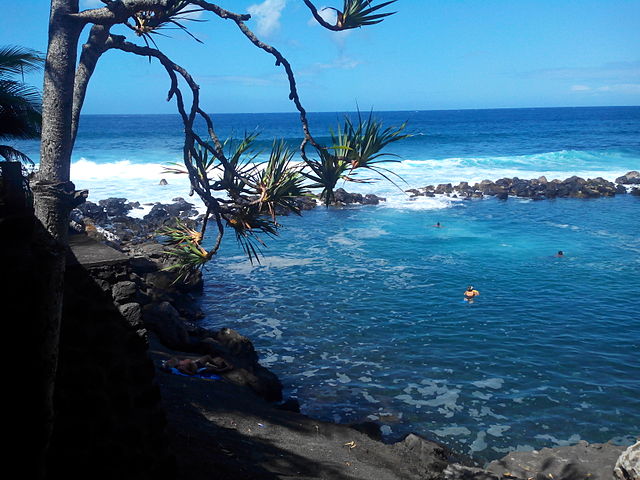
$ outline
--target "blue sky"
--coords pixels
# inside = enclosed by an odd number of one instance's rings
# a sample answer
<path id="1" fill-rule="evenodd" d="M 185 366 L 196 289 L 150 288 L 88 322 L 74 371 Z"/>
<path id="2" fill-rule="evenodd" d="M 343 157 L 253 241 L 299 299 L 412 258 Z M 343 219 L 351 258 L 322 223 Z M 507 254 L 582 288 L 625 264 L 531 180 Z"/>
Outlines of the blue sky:
<path id="1" fill-rule="evenodd" d="M 640 0 L 436 0 L 398 0 L 393 9 L 399 12 L 378 25 L 342 33 L 329 32 L 316 24 L 301 0 L 229 0 L 216 3 L 235 12 L 255 12 L 248 24 L 263 40 L 279 49 L 290 61 L 296 73 L 302 100 L 308 111 L 340 111 L 356 109 L 411 110 L 572 106 L 640 105 Z M 203 104 L 209 112 L 272 112 L 293 111 L 283 68 L 274 66 L 273 58 L 252 46 L 231 21 L 224 21 L 205 13 L 206 22 L 190 22 L 190 30 L 205 43 L 201 45 L 178 31 L 170 31 L 171 38 L 159 38 L 158 45 L 177 63 L 187 68 L 201 86 Z M 165 101 L 168 82 L 162 67 L 145 59 L 114 51 L 104 54 L 89 88 L 84 113 L 175 113 L 175 106 Z M 0 21 L 0 44 L 17 44 L 46 51 L 49 5 L 47 0 L 3 0 Z M 324 0 L 315 4 L 340 7 L 341 0 Z M 99 3 L 95 0 L 81 0 L 81 7 Z M 40 86 L 42 77 L 28 77 L 31 82 Z"/>

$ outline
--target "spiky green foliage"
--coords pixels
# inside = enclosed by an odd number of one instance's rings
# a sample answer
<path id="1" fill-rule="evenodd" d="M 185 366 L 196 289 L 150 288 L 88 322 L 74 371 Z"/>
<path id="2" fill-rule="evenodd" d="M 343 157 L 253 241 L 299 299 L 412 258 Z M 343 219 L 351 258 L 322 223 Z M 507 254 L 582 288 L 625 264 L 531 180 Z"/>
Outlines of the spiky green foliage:
<path id="1" fill-rule="evenodd" d="M 201 8 L 195 7 L 187 0 L 173 0 L 168 2 L 166 7 L 139 11 L 132 17 L 134 24 L 126 24 L 134 31 L 136 35 L 142 38 L 148 47 L 151 42 L 157 49 L 157 45 L 152 35 L 166 36 L 159 30 L 179 29 L 198 42 L 203 44 L 203 42 L 190 33 L 185 25 L 180 22 L 191 21 L 203 21 L 190 17 L 189 15 L 204 10 Z"/>
<path id="2" fill-rule="evenodd" d="M 374 13 L 391 4 L 395 3 L 396 0 L 387 1 L 380 4 L 374 5 L 371 0 L 344 0 L 343 9 L 337 12 L 337 26 L 342 29 L 351 29 L 382 22 L 385 17 L 395 14 L 397 12 L 378 13 Z"/>
<path id="3" fill-rule="evenodd" d="M 396 155 L 383 151 L 390 144 L 410 136 L 402 133 L 407 123 L 397 127 L 383 128 L 381 122 L 375 120 L 371 113 L 365 120 L 358 111 L 358 121 L 356 125 L 346 116 L 343 127 L 338 126 L 337 131 L 331 131 L 331 139 L 334 146 L 327 148 L 315 148 L 320 160 L 310 159 L 306 162 L 311 172 L 302 173 L 313 182 L 308 188 L 323 188 L 320 197 L 325 205 L 329 205 L 333 199 L 336 184 L 340 180 L 362 183 L 368 183 L 373 179 L 364 179 L 355 177 L 358 169 L 368 170 L 394 183 L 390 176 L 401 178 L 388 169 L 380 166 L 381 163 L 398 162 Z"/>
<path id="4" fill-rule="evenodd" d="M 37 138 L 40 134 L 41 118 L 41 102 L 39 92 L 34 88 L 13 77 L 41 68 L 44 60 L 38 52 L 25 48 L 13 46 L 0 47 L 0 140 Z M 2 145 L 0 149 L 0 155 L 7 160 L 19 160 L 25 163 L 33 164 L 27 156 L 10 146 Z"/>
<path id="5" fill-rule="evenodd" d="M 315 148 L 320 160 L 308 159 L 306 164 L 312 172 L 303 172 L 302 174 L 314 183 L 308 185 L 308 188 L 321 188 L 320 199 L 328 206 L 333 199 L 335 187 L 338 181 L 343 178 L 349 167 L 349 164 L 342 153 L 337 154 L 345 149 L 337 145 L 331 148 Z"/>
<path id="6" fill-rule="evenodd" d="M 223 171 L 220 181 L 221 187 L 227 190 L 232 198 L 238 198 L 245 189 L 247 185 L 246 180 L 252 173 L 255 169 L 255 161 L 259 154 L 253 147 L 253 145 L 259 133 L 245 134 L 243 140 L 236 144 L 232 139 L 226 140 L 224 144 L 231 151 L 227 163 L 222 165 Z"/>
<path id="7" fill-rule="evenodd" d="M 336 135 L 332 135 L 333 141 L 337 142 L 345 148 L 345 156 L 350 165 L 350 173 L 357 169 L 365 169 L 373 172 L 394 183 L 388 175 L 393 175 L 399 179 L 400 177 L 389 169 L 378 166 L 382 163 L 399 162 L 397 155 L 383 151 L 389 144 L 401 140 L 411 135 L 402 133 L 406 126 L 406 122 L 398 127 L 391 127 L 383 128 L 382 123 L 373 118 L 372 113 L 364 120 L 358 111 L 358 122 L 355 126 L 350 119 L 346 118 L 343 130 Z"/>
<path id="8" fill-rule="evenodd" d="M 174 281 L 176 282 L 185 280 L 194 273 L 199 270 L 210 260 L 211 256 L 201 245 L 202 238 L 202 234 L 192 229 L 178 219 L 175 226 L 176 227 L 164 226 L 156 232 L 163 237 L 163 243 L 170 247 L 164 252 L 175 258 L 175 262 L 171 265 L 162 269 L 166 271 L 177 271 L 178 275 Z"/>
<path id="9" fill-rule="evenodd" d="M 258 202 L 261 212 L 267 212 L 275 219 L 276 208 L 279 206 L 288 211 L 301 214 L 295 199 L 308 193 L 303 184 L 304 178 L 298 169 L 292 167 L 290 163 L 294 153 L 283 140 L 274 141 L 269 159 L 261 170 L 255 176 L 255 185 L 259 196 Z"/>
<path id="10" fill-rule="evenodd" d="M 254 204 L 241 207 L 237 209 L 230 215 L 226 217 L 228 226 L 234 230 L 238 242 L 248 257 L 251 263 L 255 262 L 260 263 L 259 256 L 262 253 L 260 247 L 265 245 L 259 235 L 262 234 L 272 237 L 277 235 L 278 224 L 269 217 L 262 215 L 258 206 Z"/>

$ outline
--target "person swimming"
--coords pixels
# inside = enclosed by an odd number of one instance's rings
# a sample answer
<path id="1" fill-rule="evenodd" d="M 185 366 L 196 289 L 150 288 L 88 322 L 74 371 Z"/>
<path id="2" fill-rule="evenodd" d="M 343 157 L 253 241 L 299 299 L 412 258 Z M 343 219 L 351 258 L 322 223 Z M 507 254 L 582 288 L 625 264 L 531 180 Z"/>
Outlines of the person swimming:
<path id="1" fill-rule="evenodd" d="M 438 228 L 442 228 L 442 224 L 441 226 L 440 222 L 438 222 L 435 224 L 431 226 Z"/>
<path id="2" fill-rule="evenodd" d="M 556 257 L 562 257 L 564 256 L 564 252 L 561 250 L 559 250 L 555 256 Z"/>
<path id="3" fill-rule="evenodd" d="M 475 297 L 480 295 L 479 291 L 475 290 L 473 286 L 468 286 L 466 291 L 464 293 L 464 299 L 468 302 L 473 302 L 473 301 Z"/>

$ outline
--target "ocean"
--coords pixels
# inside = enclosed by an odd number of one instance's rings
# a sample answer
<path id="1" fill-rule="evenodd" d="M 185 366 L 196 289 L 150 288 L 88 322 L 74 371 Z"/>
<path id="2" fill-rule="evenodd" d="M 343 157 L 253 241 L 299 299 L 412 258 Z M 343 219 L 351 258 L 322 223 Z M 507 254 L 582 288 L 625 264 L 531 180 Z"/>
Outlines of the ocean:
<path id="1" fill-rule="evenodd" d="M 261 264 L 250 264 L 230 234 L 226 236 L 221 253 L 205 270 L 205 290 L 199 302 L 207 316 L 203 324 L 212 328 L 229 326 L 252 339 L 263 363 L 282 378 L 286 395 L 299 398 L 303 412 L 318 418 L 348 423 L 370 420 L 380 423 L 387 441 L 412 431 L 442 441 L 460 452 L 490 461 L 514 449 L 526 450 L 585 441 L 631 443 L 640 432 L 640 198 L 627 195 L 590 200 L 566 199 L 535 201 L 514 198 L 465 201 L 446 197 L 412 199 L 387 180 L 371 184 L 340 184 L 348 191 L 377 194 L 388 199 L 378 206 L 321 209 L 281 218 L 281 236 L 267 240 Z M 374 114 L 388 126 L 405 122 L 412 137 L 392 146 L 400 161 L 389 166 L 403 178 L 402 189 L 438 183 L 477 182 L 505 177 L 563 179 L 573 175 L 611 180 L 631 170 L 640 170 L 640 107 L 564 108 L 386 112 Z M 89 188 L 91 201 L 113 196 L 146 203 L 188 196 L 187 180 L 161 171 L 167 162 L 180 161 L 181 143 L 179 117 L 170 115 L 83 116 L 73 160 L 72 179 L 78 188 Z M 213 117 L 222 138 L 260 131 L 260 145 L 266 151 L 274 138 L 285 138 L 295 146 L 302 137 L 297 114 L 219 114 Z M 325 132 L 342 120 L 339 113 L 311 113 L 310 122 L 316 140 L 329 142 Z M 462 292 L 471 284 L 481 293 L 473 305 L 462 301 Z M 37 143 L 23 142 L 16 145 L 37 160 Z M 566 252 L 563 258 L 553 257 L 558 250 Z"/>

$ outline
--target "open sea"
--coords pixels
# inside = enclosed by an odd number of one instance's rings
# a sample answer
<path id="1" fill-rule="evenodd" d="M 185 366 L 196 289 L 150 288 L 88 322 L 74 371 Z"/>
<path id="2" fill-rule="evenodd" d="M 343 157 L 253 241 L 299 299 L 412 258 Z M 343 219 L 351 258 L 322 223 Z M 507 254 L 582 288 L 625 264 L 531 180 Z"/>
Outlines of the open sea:
<path id="1" fill-rule="evenodd" d="M 385 439 L 394 440 L 410 430 L 444 442 L 459 451 L 486 460 L 502 457 L 508 450 L 572 444 L 579 441 L 631 443 L 640 431 L 640 198 L 628 195 L 592 200 L 563 199 L 535 201 L 520 199 L 463 201 L 446 197 L 413 199 L 385 180 L 374 184 L 346 184 L 345 190 L 383 195 L 388 201 L 378 206 L 318 209 L 282 219 L 281 237 L 268 240 L 260 266 L 250 264 L 229 233 L 219 256 L 205 271 L 205 290 L 201 300 L 208 327 L 230 326 L 252 339 L 264 363 L 282 378 L 286 395 L 299 398 L 303 412 L 319 418 L 343 422 L 375 421 L 383 425 Z M 395 112 L 376 113 L 387 126 L 406 122 L 413 137 L 392 146 L 400 161 L 390 167 L 405 179 L 404 188 L 418 188 L 429 184 L 513 177 L 563 179 L 573 175 L 613 179 L 631 170 L 640 170 L 640 107 L 606 107 Z M 77 187 L 90 189 L 89 201 L 116 196 L 143 203 L 188 196 L 187 180 L 162 173 L 163 164 L 180 160 L 182 140 L 178 116 L 165 115 L 83 116 L 71 174 Z M 297 144 L 301 138 L 297 114 L 219 114 L 213 117 L 222 138 L 260 130 L 261 146 L 266 150 L 275 136 Z M 320 142 L 329 140 L 321 135 L 343 118 L 339 113 L 310 114 L 312 132 Z M 471 284 L 481 293 L 473 305 L 462 301 L 462 292 Z M 39 151 L 35 141 L 16 144 L 37 161 Z M 565 258 L 553 257 L 559 249 L 565 251 Z M 159 187 L 161 177 L 170 183 Z"/>

